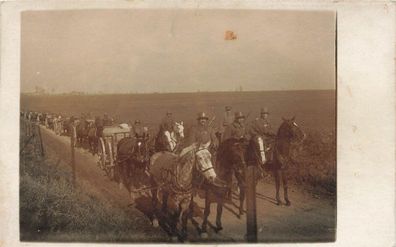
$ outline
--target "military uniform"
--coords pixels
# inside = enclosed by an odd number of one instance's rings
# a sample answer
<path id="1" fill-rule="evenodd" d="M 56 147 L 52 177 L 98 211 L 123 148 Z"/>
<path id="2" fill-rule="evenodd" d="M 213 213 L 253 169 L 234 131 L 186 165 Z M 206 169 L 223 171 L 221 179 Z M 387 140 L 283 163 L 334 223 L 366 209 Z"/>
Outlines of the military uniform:
<path id="1" fill-rule="evenodd" d="M 265 114 L 269 114 L 267 108 L 263 108 L 262 110 L 261 108 L 261 117 L 253 121 L 250 125 L 249 132 L 251 136 L 260 136 L 263 138 L 265 149 L 265 154 L 269 161 L 272 161 L 273 157 L 273 151 L 272 153 L 274 139 L 275 135 L 272 131 L 271 126 L 267 118 L 264 117 Z"/>
<path id="2" fill-rule="evenodd" d="M 172 131 L 175 124 L 175 122 L 171 114 L 173 114 L 172 113 L 168 111 L 166 116 L 162 119 L 159 129 L 160 131 L 158 132 L 163 133 L 165 131 L 173 132 Z"/>
<path id="3" fill-rule="evenodd" d="M 240 123 L 238 120 L 241 118 L 245 119 L 245 117 L 241 112 L 237 112 L 235 115 L 235 119 L 233 123 L 226 128 L 223 138 L 223 140 L 227 140 L 228 139 L 233 138 L 237 139 L 244 138 L 248 139 L 249 137 L 248 132 L 247 134 L 247 129 L 244 123 Z"/>
<path id="4" fill-rule="evenodd" d="M 213 149 L 217 149 L 219 144 L 214 130 L 210 125 L 209 127 L 207 122 L 204 124 L 198 123 L 198 124 L 192 127 L 189 134 L 188 143 L 190 145 L 195 142 L 202 143 L 200 144 L 205 144 L 209 142 L 210 140 L 211 146 Z M 206 114 L 202 112 L 198 114 L 198 116 L 197 120 L 199 121 L 202 119 L 208 120 L 209 119 Z"/>
<path id="5" fill-rule="evenodd" d="M 215 148 L 219 147 L 218 146 L 218 141 L 213 128 L 209 126 L 205 125 L 196 125 L 191 128 L 189 135 L 189 139 L 188 143 L 191 144 L 195 142 L 201 143 L 204 144 L 210 141 L 212 146 Z"/>
<path id="6" fill-rule="evenodd" d="M 142 138 L 147 137 L 147 131 L 145 127 L 140 124 L 142 123 L 138 120 L 136 120 L 134 126 L 132 126 L 131 131 L 131 137 Z"/>
<path id="7" fill-rule="evenodd" d="M 272 135 L 271 125 L 267 119 L 260 118 L 256 118 L 250 125 L 250 129 L 249 130 L 251 135 L 261 135 L 263 136 Z"/>

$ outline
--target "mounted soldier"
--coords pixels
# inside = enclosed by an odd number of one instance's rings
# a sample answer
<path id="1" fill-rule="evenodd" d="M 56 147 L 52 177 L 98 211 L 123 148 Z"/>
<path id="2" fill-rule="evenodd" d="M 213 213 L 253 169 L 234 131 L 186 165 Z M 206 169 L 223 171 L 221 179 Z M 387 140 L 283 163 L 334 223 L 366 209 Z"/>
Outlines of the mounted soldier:
<path id="1" fill-rule="evenodd" d="M 208 122 L 209 118 L 205 112 L 201 112 L 198 114 L 197 121 L 197 125 L 193 126 L 190 131 L 187 144 L 190 145 L 195 142 L 202 143 L 209 143 L 209 150 L 212 154 L 212 156 L 217 149 L 219 144 L 219 143 L 214 130 L 209 124 Z"/>
<path id="2" fill-rule="evenodd" d="M 263 138 L 265 149 L 266 156 L 270 161 L 272 158 L 272 152 L 270 152 L 273 142 L 275 135 L 272 131 L 271 126 L 269 122 L 269 113 L 268 109 L 265 107 L 261 109 L 260 113 L 260 117 L 255 119 L 250 125 L 249 132 L 251 136 L 262 136 Z"/>
<path id="3" fill-rule="evenodd" d="M 167 131 L 171 132 L 172 131 L 175 124 L 175 122 L 172 115 L 172 112 L 168 111 L 167 111 L 166 115 L 162 120 L 160 124 L 159 131 L 160 133 Z"/>
<path id="4" fill-rule="evenodd" d="M 245 119 L 246 119 L 245 115 L 241 112 L 236 112 L 235 114 L 235 118 L 232 124 L 227 127 L 224 133 L 223 140 L 224 141 L 231 138 L 237 139 L 246 138 L 244 139 L 249 139 L 249 135 L 245 124 Z"/>

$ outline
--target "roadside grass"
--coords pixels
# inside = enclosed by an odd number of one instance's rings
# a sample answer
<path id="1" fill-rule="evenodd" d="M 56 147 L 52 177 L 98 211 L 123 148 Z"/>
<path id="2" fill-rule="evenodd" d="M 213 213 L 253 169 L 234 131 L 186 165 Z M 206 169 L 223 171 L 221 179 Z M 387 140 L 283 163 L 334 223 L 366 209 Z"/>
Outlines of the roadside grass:
<path id="1" fill-rule="evenodd" d="M 71 182 L 71 172 L 47 158 L 43 158 L 35 154 L 31 144 L 21 157 L 20 168 L 20 241 L 61 241 L 68 242 L 72 241 L 85 242 L 89 241 L 114 242 L 132 241 L 137 242 L 154 242 L 164 240 L 164 235 L 154 231 L 143 217 L 135 216 L 121 209 L 102 201 L 78 187 L 74 189 Z"/>
<path id="2" fill-rule="evenodd" d="M 336 140 L 335 133 L 330 131 L 328 132 L 318 132 L 314 131 L 307 134 L 307 138 L 303 142 L 301 150 L 297 150 L 293 155 L 296 166 L 291 168 L 291 174 L 296 183 L 306 185 L 311 188 L 311 190 L 317 193 L 324 193 L 332 195 L 335 195 L 336 191 Z"/>

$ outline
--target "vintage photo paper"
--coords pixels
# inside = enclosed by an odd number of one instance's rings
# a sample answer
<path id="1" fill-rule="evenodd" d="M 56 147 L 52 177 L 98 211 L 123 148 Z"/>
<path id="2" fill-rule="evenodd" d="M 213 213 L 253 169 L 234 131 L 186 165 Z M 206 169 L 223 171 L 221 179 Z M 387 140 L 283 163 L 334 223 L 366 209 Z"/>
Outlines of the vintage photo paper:
<path id="1" fill-rule="evenodd" d="M 225 243 L 316 244 L 386 246 L 394 244 L 394 83 L 394 5 L 388 3 L 354 4 L 314 3 L 302 6 L 295 3 L 281 4 L 244 2 L 237 4 L 186 2 L 182 3 L 70 2 L 66 5 L 40 2 L 36 4 L 4 3 L 2 10 L 2 81 L 1 86 L 2 128 L 5 138 L 1 145 L 3 211 L 7 228 L 1 231 L 1 240 L 7 245 L 75 243 L 115 244 L 196 243 L 214 244 Z"/>

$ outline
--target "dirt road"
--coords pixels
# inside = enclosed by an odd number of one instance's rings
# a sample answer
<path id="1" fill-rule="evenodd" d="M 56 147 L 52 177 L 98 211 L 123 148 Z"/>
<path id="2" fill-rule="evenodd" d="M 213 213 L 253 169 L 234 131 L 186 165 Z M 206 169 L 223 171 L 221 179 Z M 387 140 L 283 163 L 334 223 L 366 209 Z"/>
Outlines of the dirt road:
<path id="1" fill-rule="evenodd" d="M 290 185 L 289 197 L 292 203 L 290 207 L 275 205 L 274 194 L 274 184 L 261 181 L 257 187 L 257 207 L 258 241 L 263 242 L 296 242 L 332 241 L 335 237 L 336 207 L 334 198 L 322 195 L 313 196 L 309 193 L 294 185 Z M 150 199 L 146 197 L 137 198 L 134 208 L 128 207 L 130 200 L 126 190 L 120 190 L 118 184 L 111 181 L 97 165 L 97 157 L 82 149 L 75 149 L 77 184 L 107 202 L 130 211 L 134 216 L 143 218 L 143 224 L 151 224 L 147 215 L 150 208 Z M 223 224 L 224 230 L 220 233 L 216 233 L 209 227 L 209 239 L 203 240 L 199 234 L 199 227 L 202 221 L 204 202 L 201 198 L 194 199 L 197 203 L 200 211 L 194 218 L 194 225 L 189 220 L 189 241 L 194 242 L 244 242 L 244 236 L 246 232 L 246 219 L 243 215 L 240 219 L 236 217 L 237 207 L 237 198 L 235 197 L 232 204 L 226 204 L 223 213 Z M 70 141 L 69 137 L 58 136 L 48 129 L 42 127 L 42 135 L 45 148 L 54 153 L 64 161 L 70 161 L 71 154 L 70 147 Z M 164 233 L 165 229 L 161 226 L 158 230 L 159 241 L 170 241 Z M 214 226 L 216 205 L 212 204 L 209 220 Z M 131 236 L 131 242 L 137 241 L 142 243 L 142 239 Z"/>

